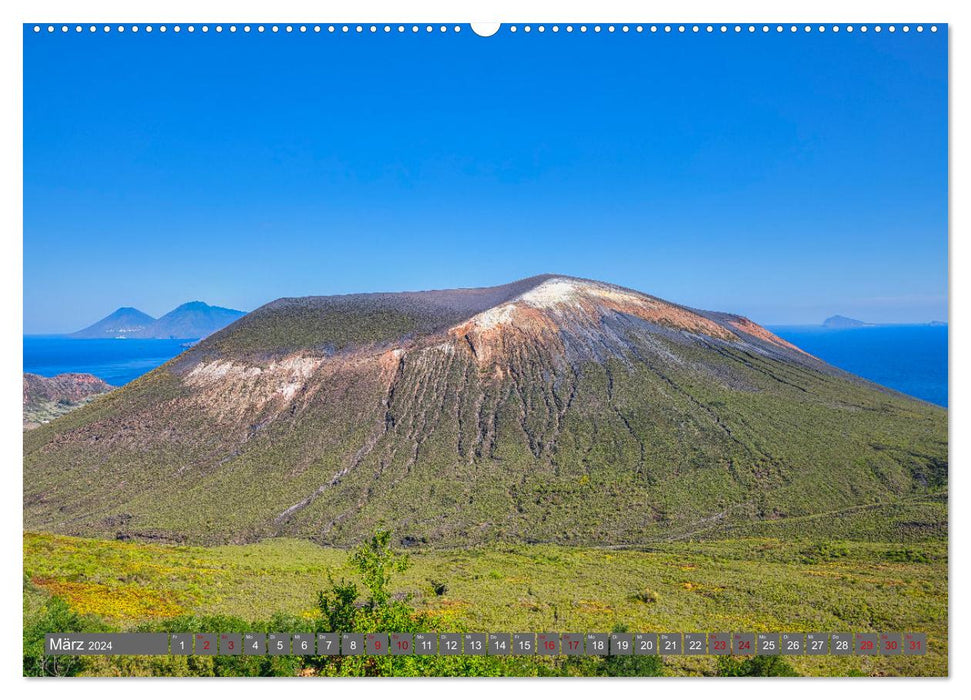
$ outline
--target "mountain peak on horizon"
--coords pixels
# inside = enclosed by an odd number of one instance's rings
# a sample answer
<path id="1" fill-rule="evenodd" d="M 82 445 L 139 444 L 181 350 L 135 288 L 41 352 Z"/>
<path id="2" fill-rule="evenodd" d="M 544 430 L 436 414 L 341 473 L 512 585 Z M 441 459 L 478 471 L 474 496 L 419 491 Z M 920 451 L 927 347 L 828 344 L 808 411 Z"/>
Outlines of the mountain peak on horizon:
<path id="1" fill-rule="evenodd" d="M 245 314 L 245 312 L 213 306 L 201 301 L 191 301 L 180 305 L 157 319 L 133 307 L 121 307 L 96 323 L 70 335 L 70 337 L 87 339 L 96 338 L 175 339 L 198 339 L 203 338 L 231 323 Z"/>
<path id="2" fill-rule="evenodd" d="M 231 311 L 238 313 L 246 313 L 236 311 L 236 310 L 209 304 L 206 302 L 198 300 L 193 300 L 179 305 L 169 313 L 173 313 L 181 311 L 204 311 L 212 309 Z"/>
<path id="3" fill-rule="evenodd" d="M 189 339 L 199 339 L 204 338 L 223 328 L 245 315 L 245 312 L 223 307 L 212 306 L 202 301 L 190 301 L 181 305 L 159 318 L 152 326 L 150 330 L 154 338 Z"/>
<path id="4" fill-rule="evenodd" d="M 71 337 L 87 339 L 94 338 L 106 338 L 133 337 L 137 334 L 142 332 L 157 320 L 155 318 L 133 307 L 120 307 L 113 312 L 90 326 L 70 334 Z"/>
<path id="5" fill-rule="evenodd" d="M 393 346 L 460 338 L 462 347 L 480 346 L 484 351 L 478 359 L 493 355 L 487 345 L 511 346 L 529 336 L 533 341 L 569 346 L 571 353 L 606 331 L 605 338 L 619 338 L 619 326 L 639 325 L 643 332 L 682 332 L 737 342 L 751 336 L 787 351 L 801 351 L 748 319 L 734 314 L 691 309 L 635 290 L 596 280 L 546 273 L 491 287 L 484 287 L 279 298 L 255 310 L 232 326 L 212 336 L 200 352 L 210 348 L 233 354 L 252 352 L 283 355 L 295 351 L 309 350 L 330 353 L 367 345 Z M 583 355 L 599 354 L 602 350 L 586 348 Z"/>

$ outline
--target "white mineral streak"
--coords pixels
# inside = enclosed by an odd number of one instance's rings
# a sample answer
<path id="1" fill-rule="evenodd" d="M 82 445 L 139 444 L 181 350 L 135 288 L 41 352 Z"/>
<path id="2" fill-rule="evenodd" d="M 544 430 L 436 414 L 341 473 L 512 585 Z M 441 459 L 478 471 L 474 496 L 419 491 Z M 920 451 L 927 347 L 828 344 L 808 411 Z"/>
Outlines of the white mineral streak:
<path id="1" fill-rule="evenodd" d="M 224 392 L 233 391 L 232 399 L 236 409 L 256 407 L 278 397 L 286 401 L 292 400 L 303 388 L 323 361 L 319 358 L 303 357 L 287 357 L 262 368 L 226 360 L 221 360 L 198 364 L 186 377 L 186 383 L 201 393 L 204 398 L 218 404 L 220 398 L 228 399 Z"/>
<path id="2" fill-rule="evenodd" d="M 572 280 L 554 278 L 546 281 L 519 296 L 516 300 L 523 302 L 535 308 L 547 308 L 576 302 L 578 296 L 592 286 Z"/>
<path id="3" fill-rule="evenodd" d="M 482 312 L 471 319 L 472 324 L 479 329 L 486 330 L 515 323 L 516 311 L 524 306 L 538 309 L 553 309 L 582 308 L 581 301 L 633 304 L 650 307 L 652 302 L 643 296 L 618 290 L 598 283 L 560 278 L 553 278 L 547 280 L 510 301 Z"/>
<path id="4" fill-rule="evenodd" d="M 472 321 L 480 328 L 492 328 L 510 323 L 515 311 L 515 302 L 510 302 L 489 309 L 473 317 Z"/>
<path id="5" fill-rule="evenodd" d="M 202 386 L 226 379 L 247 379 L 257 376 L 262 372 L 261 368 L 239 365 L 231 361 L 219 361 L 198 364 L 187 376 L 186 381 L 193 386 Z"/>

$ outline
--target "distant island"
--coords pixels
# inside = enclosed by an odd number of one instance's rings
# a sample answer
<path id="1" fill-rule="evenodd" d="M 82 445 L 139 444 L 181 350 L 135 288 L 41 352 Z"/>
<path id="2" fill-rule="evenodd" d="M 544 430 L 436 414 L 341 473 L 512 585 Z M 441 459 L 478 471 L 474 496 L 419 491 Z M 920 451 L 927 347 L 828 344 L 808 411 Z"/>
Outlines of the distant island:
<path id="1" fill-rule="evenodd" d="M 121 307 L 104 318 L 88 327 L 70 335 L 80 338 L 100 338 L 133 337 L 137 334 L 143 332 L 157 320 L 153 317 L 132 307 Z"/>
<path id="2" fill-rule="evenodd" d="M 840 315 L 835 315 L 828 318 L 822 323 L 822 327 L 833 329 L 845 329 L 882 326 L 891 325 L 900 325 L 898 324 L 892 324 L 870 323 Z M 903 324 L 906 325 L 947 326 L 947 321 L 934 320 L 924 324 L 917 323 L 915 324 Z"/>
<path id="3" fill-rule="evenodd" d="M 137 309 L 130 307 L 122 307 L 95 323 L 79 331 L 72 333 L 69 337 L 81 339 L 104 338 L 161 339 L 202 339 L 244 316 L 245 312 L 221 307 L 213 306 L 200 301 L 193 301 L 181 305 L 157 319 Z"/>
<path id="4" fill-rule="evenodd" d="M 835 315 L 826 319 L 822 325 L 827 328 L 853 328 L 864 327 L 873 325 L 862 321 L 840 315 Z"/>

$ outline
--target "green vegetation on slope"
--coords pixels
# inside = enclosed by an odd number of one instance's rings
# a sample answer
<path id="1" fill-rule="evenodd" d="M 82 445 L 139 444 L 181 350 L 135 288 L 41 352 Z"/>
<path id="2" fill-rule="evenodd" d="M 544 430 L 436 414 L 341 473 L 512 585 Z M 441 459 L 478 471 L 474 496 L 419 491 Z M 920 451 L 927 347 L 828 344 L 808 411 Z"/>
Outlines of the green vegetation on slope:
<path id="1" fill-rule="evenodd" d="M 944 492 L 947 481 L 947 411 L 843 378 L 751 357 L 728 367 L 704 352 L 671 346 L 687 359 L 681 369 L 609 361 L 584 364 L 576 374 L 560 378 L 542 363 L 526 363 L 501 382 L 490 382 L 465 358 L 448 354 L 403 364 L 389 389 L 376 373 L 354 372 L 321 378 L 287 405 L 269 404 L 248 414 L 235 388 L 198 396 L 168 367 L 25 436 L 25 526 L 88 535 L 150 537 L 206 543 L 250 541 L 273 536 L 300 536 L 338 545 L 352 545 L 381 523 L 413 541 L 445 545 L 513 541 L 576 544 L 632 544 L 702 535 L 708 530 L 791 520 L 799 527 L 832 527 L 829 519 L 809 517 L 866 507 L 895 508 Z M 878 521 L 880 538 L 903 539 L 946 523 L 946 513 L 929 511 L 914 519 L 897 518 L 896 533 Z M 730 371 L 747 386 L 742 390 L 711 380 L 711 374 Z"/>
<path id="2" fill-rule="evenodd" d="M 44 634 L 51 631 L 104 631 L 112 629 L 94 617 L 77 614 L 59 596 L 42 603 L 24 624 L 24 675 L 123 675 L 310 676 L 506 676 L 569 675 L 592 676 L 661 676 L 662 665 L 658 657 L 627 659 L 605 658 L 566 658 L 534 659 L 519 657 L 426 656 L 278 657 L 131 657 L 45 658 L 43 652 Z M 230 616 L 187 617 L 144 623 L 138 627 L 139 631 L 170 632 L 187 630 L 217 632 L 352 632 L 361 633 L 393 631 L 413 634 L 438 631 L 436 616 L 414 609 L 407 601 L 393 598 L 390 587 L 393 575 L 408 569 L 408 557 L 397 554 L 390 548 L 390 532 L 380 532 L 356 549 L 348 560 L 367 590 L 367 597 L 361 601 L 358 586 L 352 582 L 330 580 L 330 589 L 317 594 L 316 616 L 309 620 L 277 613 L 264 623 L 254 623 Z"/>
<path id="3" fill-rule="evenodd" d="M 541 275 L 497 287 L 418 292 L 355 294 L 320 297 L 282 298 L 253 311 L 231 328 L 215 335 L 199 350 L 203 353 L 229 357 L 252 355 L 278 355 L 293 351 L 310 349 L 330 353 L 362 345 L 383 344 L 435 333 L 490 307 L 508 300 L 550 277 Z"/>
<path id="4" fill-rule="evenodd" d="M 443 549 L 470 545 L 488 553 L 516 544 L 554 543 L 579 547 L 641 546 L 730 538 L 894 543 L 900 564 L 922 565 L 922 542 L 946 537 L 948 468 L 947 411 L 855 379 L 809 356 L 738 316 L 693 311 L 627 290 L 579 280 L 544 277 L 490 289 L 279 300 L 269 304 L 139 380 L 24 436 L 24 519 L 27 529 L 128 540 L 214 545 L 293 537 L 343 547 L 360 544 L 378 528 L 391 528 L 402 546 Z M 135 611 L 147 606 L 174 616 L 203 604 L 186 583 L 179 596 L 145 597 L 137 585 L 115 596 Z M 98 584 L 86 600 L 97 600 L 120 581 L 51 581 L 45 589 Z M 658 588 L 629 594 L 651 602 Z M 800 554 L 808 562 L 838 549 Z"/>
<path id="5" fill-rule="evenodd" d="M 24 536 L 25 629 L 53 631 L 68 612 L 97 628 L 183 631 L 298 631 L 319 629 L 324 618 L 317 593 L 343 581 L 366 588 L 378 586 L 393 594 L 384 602 L 407 603 L 431 631 L 611 631 L 624 626 L 628 631 L 922 631 L 928 634 L 927 657 L 804 657 L 788 660 L 795 672 L 806 675 L 947 675 L 947 546 L 941 541 L 898 543 L 759 539 L 660 544 L 647 549 L 600 549 L 543 545 L 490 546 L 464 550 L 411 550 L 405 571 L 362 575 L 362 557 L 298 540 L 272 540 L 250 545 L 205 548 L 91 540 L 30 532 Z M 721 668 L 713 657 L 666 658 L 659 671 L 669 675 L 765 672 L 753 665 Z M 128 660 L 124 673 L 188 674 L 214 672 L 211 661 L 159 660 Z M 540 667 L 504 669 L 502 673 L 570 673 L 583 676 L 607 673 L 606 669 L 544 669 Z M 87 672 L 105 674 L 120 672 L 104 664 Z M 68 611 L 49 601 L 52 594 L 68 602 Z M 266 672 L 294 673 L 291 666 Z"/>
<path id="6" fill-rule="evenodd" d="M 410 313 L 400 313 L 378 307 L 349 315 L 340 307 L 320 309 L 296 304 L 267 317 L 252 315 L 240 321 L 227 333 L 214 338 L 211 347 L 225 354 L 244 354 L 248 352 L 273 352 L 280 353 L 302 348 L 316 348 L 328 352 L 335 352 L 353 345 L 386 342 L 441 326 L 442 320 L 437 317 L 425 317 Z"/>

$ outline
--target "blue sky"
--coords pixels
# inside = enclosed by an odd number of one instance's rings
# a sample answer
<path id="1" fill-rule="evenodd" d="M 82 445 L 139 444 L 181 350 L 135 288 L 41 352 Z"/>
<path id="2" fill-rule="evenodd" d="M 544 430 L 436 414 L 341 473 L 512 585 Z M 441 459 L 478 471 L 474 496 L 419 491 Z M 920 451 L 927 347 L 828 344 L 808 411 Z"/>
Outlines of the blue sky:
<path id="1" fill-rule="evenodd" d="M 742 313 L 764 324 L 815 323 L 837 312 L 873 322 L 924 322 L 947 315 L 947 33 L 849 34 L 522 34 L 476 37 L 467 28 L 459 34 L 130 34 L 24 33 L 24 324 L 27 334 L 76 330 L 124 304 L 157 316 L 192 298 L 247 311 L 281 296 L 492 285 L 545 271 L 615 282 L 691 306 Z"/>

